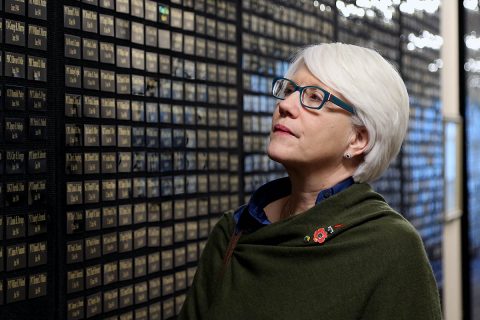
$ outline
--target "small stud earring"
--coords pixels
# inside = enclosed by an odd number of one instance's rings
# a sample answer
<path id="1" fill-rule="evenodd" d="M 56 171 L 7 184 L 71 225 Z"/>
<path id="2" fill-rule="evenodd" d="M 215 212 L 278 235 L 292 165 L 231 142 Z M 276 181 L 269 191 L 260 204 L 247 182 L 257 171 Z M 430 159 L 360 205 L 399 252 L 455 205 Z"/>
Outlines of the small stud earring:
<path id="1" fill-rule="evenodd" d="M 347 153 L 344 154 L 344 158 L 348 159 L 352 158 L 352 155 L 351 154 L 347 152 Z"/>

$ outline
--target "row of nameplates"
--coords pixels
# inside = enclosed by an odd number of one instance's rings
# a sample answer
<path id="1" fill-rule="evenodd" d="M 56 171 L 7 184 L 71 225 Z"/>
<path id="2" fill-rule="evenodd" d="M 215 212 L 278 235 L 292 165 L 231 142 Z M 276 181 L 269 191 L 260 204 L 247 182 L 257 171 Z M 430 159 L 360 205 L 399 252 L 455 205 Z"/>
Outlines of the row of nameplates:
<path id="1" fill-rule="evenodd" d="M 226 192 L 238 190 L 239 183 L 239 179 L 238 175 L 221 174 L 203 174 L 182 176 L 184 175 L 144 178 L 146 177 L 117 179 L 92 180 L 68 182 L 66 184 L 66 199 L 67 205 L 73 205 L 95 203 L 102 201 L 112 201 L 125 199 L 152 198 L 157 198 L 161 196 L 215 192 Z M 43 189 L 38 191 L 40 182 L 33 185 L 37 188 L 29 191 L 29 204 L 44 203 L 45 199 L 43 194 L 47 192 Z M 5 197 L 5 206 L 11 206 L 19 203 L 12 200 L 13 199 L 25 197 L 25 192 L 8 193 L 8 188 Z M 6 183 L 7 188 L 12 184 L 19 187 L 24 185 L 22 182 Z M 40 186 L 45 187 L 42 183 Z"/>
<path id="2" fill-rule="evenodd" d="M 201 170 L 204 174 L 205 170 L 218 171 L 228 171 L 232 173 L 238 172 L 239 162 L 239 156 L 236 154 L 229 154 L 226 152 L 211 152 L 181 151 L 166 151 L 159 153 L 147 153 L 143 151 L 136 152 L 108 152 L 96 153 L 92 152 L 78 153 L 66 153 L 66 160 L 65 173 L 74 175 L 89 174 L 95 174 L 149 172 L 160 172 Z M 45 164 L 41 162 L 36 163 L 39 159 L 31 160 L 32 169 L 28 171 L 32 173 L 45 172 L 40 170 L 44 169 Z M 8 162 L 6 167 L 15 168 L 17 173 L 24 172 L 23 162 Z M 44 156 L 38 153 L 32 153 L 33 156 Z M 21 154 L 16 151 L 11 151 L 14 155 Z"/>
<path id="3" fill-rule="evenodd" d="M 239 179 L 238 175 L 218 174 L 201 174 L 203 175 L 173 176 L 145 178 L 146 177 L 132 178 L 78 181 L 66 183 L 66 199 L 67 205 L 73 205 L 95 203 L 102 201 L 112 201 L 126 199 L 157 198 L 161 196 L 165 196 L 213 192 L 221 192 L 238 191 Z M 10 207 L 27 205 L 32 206 L 41 206 L 47 204 L 47 189 L 46 180 L 35 180 L 27 183 L 23 181 L 5 182 L 5 190 L 0 186 L 0 206 Z M 102 189 L 100 193 L 100 186 Z"/>
<path id="4" fill-rule="evenodd" d="M 102 152 L 66 153 L 65 158 L 65 173 L 78 175 L 83 174 L 112 173 L 149 172 L 166 172 L 180 170 L 216 170 L 237 172 L 239 160 L 238 155 L 225 152 L 170 151 L 167 150 L 160 153 L 156 152 L 134 151 L 136 152 Z M 27 173 L 34 174 L 47 172 L 47 152 L 44 150 L 32 150 L 28 151 L 16 150 L 5 150 L 5 162 L 3 157 L 4 153 L 0 150 L 0 174 L 22 174 Z"/>
<path id="5" fill-rule="evenodd" d="M 142 18 L 154 22 L 169 23 L 170 8 L 166 5 L 149 0 L 84 0 L 81 2 L 107 9 L 114 10 L 119 13 L 126 14 L 130 14 L 135 17 Z M 191 0 L 183 0 L 183 5 L 196 10 L 194 11 L 204 11 L 208 14 L 215 15 L 220 18 L 230 20 L 236 20 L 236 2 L 219 0 L 218 1 L 212 0 L 199 0 L 195 1 Z M 182 15 L 182 10 L 177 8 L 171 7 L 172 19 L 175 19 Z M 172 0 L 170 3 L 181 4 L 182 0 Z M 72 17 L 76 17 L 76 14 L 72 14 Z"/>
<path id="6" fill-rule="evenodd" d="M 238 131 L 231 130 L 168 128 L 163 128 L 139 126 L 120 125 L 72 124 L 66 124 L 65 127 L 66 146 L 74 147 L 83 146 L 97 147 L 101 145 L 121 147 L 178 148 L 184 147 L 191 148 L 204 148 L 208 147 L 231 148 L 237 148 Z M 23 119 L 14 119 L 6 118 L 7 128 L 9 128 L 8 135 L 4 139 L 9 142 L 23 141 Z M 46 127 L 33 126 L 33 133 L 35 138 L 46 138 Z M 46 119 L 36 117 L 35 120 L 45 120 L 42 124 L 47 122 Z M 19 124 L 13 129 L 9 127 L 12 124 Z M 40 137 L 36 134 L 42 134 Z M 32 131 L 32 123 L 30 127 Z"/>
<path id="7" fill-rule="evenodd" d="M 31 299 L 47 295 L 47 272 L 32 274 L 28 275 L 24 275 L 12 278 L 5 279 L 6 287 L 3 282 L 0 278 L 0 305 L 6 303 L 11 303 L 27 299 L 27 294 L 29 299 Z M 6 300 L 4 300 L 4 294 L 6 290 Z"/>
<path id="8" fill-rule="evenodd" d="M 108 92 L 115 92 L 122 94 L 145 95 L 155 97 L 171 98 L 171 80 L 167 79 L 160 79 L 160 88 L 158 88 L 158 81 L 157 77 L 147 77 L 139 75 L 118 73 L 110 70 L 101 70 L 94 68 L 83 67 L 83 73 L 81 66 L 69 65 L 65 65 L 65 83 L 67 87 L 88 89 L 93 90 L 100 90 Z M 47 59 L 42 57 L 32 56 L 28 55 L 26 61 L 25 54 L 10 52 L 5 52 L 4 74 L 2 72 L 3 68 L 0 68 L 0 75 L 17 78 L 26 78 L 30 80 L 47 82 Z M 236 88 L 226 88 L 219 86 L 213 86 L 218 88 L 218 97 L 219 103 L 226 104 L 236 104 Z M 196 87 L 198 88 L 200 101 L 207 101 L 203 96 L 207 96 L 207 90 L 201 91 L 207 85 L 197 86 L 191 84 L 183 89 L 183 83 L 180 81 L 182 88 L 176 90 L 182 93 L 185 89 L 186 100 L 194 100 Z M 233 77 L 226 76 L 223 80 L 233 83 L 237 80 Z M 183 99 L 183 97 L 175 97 L 176 87 L 173 88 L 174 99 Z M 28 69 L 25 75 L 25 65 Z M 216 99 L 208 102 L 216 102 L 217 98 Z M 83 75 L 83 86 L 82 83 L 82 73 Z M 188 99 L 193 94 L 193 98 Z M 2 58 L 0 54 L 0 63 Z"/>
<path id="9" fill-rule="evenodd" d="M 122 94 L 152 97 L 158 97 L 167 99 L 184 100 L 194 102 L 203 102 L 216 103 L 226 105 L 237 105 L 237 89 L 234 87 L 228 87 L 216 85 L 209 85 L 202 83 L 187 83 L 183 81 L 177 81 L 165 78 L 159 78 L 151 76 L 146 76 L 134 74 L 116 73 L 115 71 L 84 67 L 72 65 L 65 65 L 65 83 L 68 88 L 78 88 Z"/>
<path id="10" fill-rule="evenodd" d="M 23 206 L 27 205 L 32 206 L 41 206 L 47 204 L 47 187 L 46 180 L 37 180 L 33 181 L 29 181 L 28 183 L 24 181 L 20 181 L 4 182 L 4 190 L 2 184 L 0 184 L 0 207 L 4 206 L 6 207 Z"/>
<path id="11" fill-rule="evenodd" d="M 47 28 L 33 24 L 28 24 L 24 22 L 8 19 L 0 19 L 0 43 L 4 41 L 7 45 L 8 44 L 20 46 L 25 46 L 26 42 L 26 35 L 28 38 L 27 44 L 29 49 L 36 49 L 46 51 L 47 49 Z M 3 26 L 5 23 L 5 38 L 3 38 Z"/>
<path id="12" fill-rule="evenodd" d="M 112 254 L 131 252 L 143 248 L 149 247 L 153 248 L 166 247 L 173 243 L 169 236 L 164 234 L 165 228 L 162 229 L 162 242 L 160 242 L 160 227 L 145 227 L 133 230 L 116 231 L 88 237 L 78 240 L 67 241 L 66 246 L 66 264 L 80 263 L 85 261 L 102 257 Z M 197 228 L 197 222 L 187 222 L 187 228 L 194 227 L 194 229 L 186 232 L 184 223 L 176 223 L 174 227 L 175 229 L 175 242 L 183 242 L 186 240 L 199 240 Z M 189 244 L 189 252 L 188 254 L 192 261 L 196 261 L 197 257 L 197 242 L 193 242 Z M 172 265 L 173 263 L 164 256 L 162 256 L 162 263 Z M 7 269 L 9 265 L 12 271 L 12 263 L 8 262 Z M 19 245 L 13 245 L 8 248 L 15 248 Z M 185 248 L 183 248 L 182 256 L 185 255 Z M 155 262 L 160 264 L 160 259 L 156 259 Z M 33 264 L 29 264 L 29 266 L 35 266 L 35 260 Z M 170 233 L 174 230 L 170 227 Z M 46 259 L 46 249 L 45 251 L 45 261 Z M 159 269 L 159 267 L 154 267 L 154 269 Z M 167 241 L 163 242 L 166 237 Z M 23 264 L 22 268 L 27 265 Z M 190 248 L 191 244 L 194 247 Z M 11 256 L 7 255 L 7 258 Z"/>
<path id="13" fill-rule="evenodd" d="M 137 122 L 158 123 L 167 123 L 193 125 L 215 127 L 237 127 L 238 115 L 238 110 L 234 109 L 208 107 L 195 105 L 184 106 L 180 105 L 173 105 L 155 102 L 123 99 L 119 99 L 86 95 L 65 94 L 65 115 L 68 117 L 80 118 L 81 117 L 125 120 L 129 120 Z M 19 105 L 15 100 L 15 106 Z"/>
<path id="14" fill-rule="evenodd" d="M 0 3 L 0 11 L 3 9 L 4 12 L 18 15 L 25 15 L 28 8 L 28 18 L 34 18 L 43 20 L 47 20 L 47 0 L 28 0 L 28 5 L 26 8 L 26 0 L 2 0 Z"/>
<path id="15" fill-rule="evenodd" d="M 22 214 L 17 214 L 4 216 L 0 216 L 0 240 L 3 240 L 3 235 L 4 229 L 6 233 L 4 238 L 8 240 L 13 239 L 22 238 L 26 236 L 30 237 L 46 233 L 47 229 L 47 215 L 46 211 L 38 210 L 37 211 L 29 213 L 26 216 Z"/>
<path id="16" fill-rule="evenodd" d="M 0 65 L 0 76 L 4 75 L 5 76 L 17 78 L 22 78 L 30 80 L 40 81 L 47 82 L 47 58 L 42 57 L 27 55 L 27 60 L 25 54 L 12 52 L 4 52 L 4 71 L 2 74 L 3 69 Z M 0 62 L 3 62 L 2 59 L 3 54 L 0 54 Z M 25 69 L 27 69 L 27 73 L 25 75 Z"/>
<path id="17" fill-rule="evenodd" d="M 31 116 L 27 118 L 29 119 L 14 117 L 4 117 L 4 131 L 3 140 L 7 143 L 21 143 L 25 142 L 27 138 L 30 140 L 47 140 L 47 118 L 40 116 Z M 27 123 L 28 125 L 28 137 L 27 134 Z M 2 127 L 1 122 L 0 124 L 0 130 Z M 0 133 L 0 139 L 2 136 Z"/>
<path id="18" fill-rule="evenodd" d="M 47 264 L 47 241 L 40 241 L 42 242 L 24 243 L 18 243 L 11 245 L 5 246 L 5 257 L 3 251 L 3 247 L 0 247 L 0 271 L 12 271 L 29 267 L 29 268 Z M 4 268 L 4 259 L 6 262 L 6 268 Z"/>
<path id="19" fill-rule="evenodd" d="M 4 91 L 5 101 L 0 98 L 0 104 L 8 111 L 24 111 L 27 105 L 29 111 L 36 111 L 43 112 L 47 111 L 47 88 L 37 88 L 31 87 L 27 88 L 22 86 L 5 85 L 4 90 L 1 90 L 0 91 L 0 96 L 3 96 L 3 91 Z"/>
<path id="20" fill-rule="evenodd" d="M 188 281 L 188 286 L 192 282 L 195 271 L 194 267 L 189 269 L 178 271 L 173 275 L 166 275 L 162 277 L 158 277 L 137 283 L 95 293 L 90 295 L 72 299 L 67 301 L 67 320 L 77 320 L 92 317 L 104 313 L 112 312 L 135 305 L 145 304 L 150 301 L 157 299 L 163 296 L 170 295 L 176 291 L 185 289 Z M 117 311 L 122 314 L 101 318 L 107 320 L 128 320 L 169 319 L 175 315 L 175 309 L 178 313 L 185 299 L 185 292 L 173 298 L 170 297 L 162 302 L 152 302 L 147 306 L 143 306 L 138 308 L 133 311 Z"/>
<path id="21" fill-rule="evenodd" d="M 84 232 L 142 224 L 148 222 L 158 226 L 159 221 L 165 222 L 173 220 L 183 220 L 186 218 L 197 218 L 203 216 L 207 216 L 209 212 L 213 212 L 226 211 L 238 204 L 228 200 L 230 199 L 227 195 L 219 198 L 210 197 L 210 206 L 208 197 L 180 200 L 176 199 L 173 205 L 172 201 L 126 204 L 115 206 L 105 206 L 101 208 L 93 208 L 82 210 L 67 211 L 66 216 L 66 234 L 81 234 Z M 199 226 L 197 229 L 197 220 L 188 222 L 187 230 L 193 232 L 193 237 L 189 236 L 189 239 L 196 239 L 196 229 L 199 233 L 198 237 L 203 238 L 208 236 L 209 229 L 208 220 L 198 220 Z M 39 234 L 43 229 L 42 218 L 45 218 L 40 212 L 30 214 L 29 219 L 29 234 Z M 25 232 L 24 223 L 24 219 L 17 218 L 13 219 L 7 221 L 8 235 L 12 233 L 20 234 Z M 167 246 L 173 243 L 173 231 L 171 226 L 164 226 L 162 229 L 162 246 Z M 175 242 L 184 240 L 185 235 L 176 231 L 186 232 L 183 223 L 176 223 L 175 232 Z M 161 240 L 158 237 L 159 233 L 154 233 L 155 229 L 149 230 L 149 243 L 157 243 Z"/>

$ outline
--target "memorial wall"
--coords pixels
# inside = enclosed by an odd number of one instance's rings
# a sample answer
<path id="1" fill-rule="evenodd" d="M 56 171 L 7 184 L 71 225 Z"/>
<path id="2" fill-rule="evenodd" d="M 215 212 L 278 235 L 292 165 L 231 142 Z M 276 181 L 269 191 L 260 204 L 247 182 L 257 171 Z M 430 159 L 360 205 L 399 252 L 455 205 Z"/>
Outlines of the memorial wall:
<path id="1" fill-rule="evenodd" d="M 244 203 L 259 185 L 285 175 L 281 166 L 268 159 L 265 153 L 275 101 L 270 95 L 272 78 L 284 74 L 294 52 L 306 44 L 337 41 L 356 44 L 376 49 L 395 65 L 406 81 L 411 103 L 410 128 L 400 155 L 374 187 L 398 210 L 418 228 L 425 242 L 437 279 L 441 285 L 441 238 L 443 202 L 442 120 L 439 99 L 439 70 L 432 67 L 438 65 L 439 51 L 434 44 L 439 31 L 439 12 L 397 5 L 363 8 L 341 1 L 205 0 L 64 0 L 3 0 L 0 7 L 0 60 L 0 319 L 107 319 L 172 319 L 179 312 L 210 230 L 223 213 Z"/>

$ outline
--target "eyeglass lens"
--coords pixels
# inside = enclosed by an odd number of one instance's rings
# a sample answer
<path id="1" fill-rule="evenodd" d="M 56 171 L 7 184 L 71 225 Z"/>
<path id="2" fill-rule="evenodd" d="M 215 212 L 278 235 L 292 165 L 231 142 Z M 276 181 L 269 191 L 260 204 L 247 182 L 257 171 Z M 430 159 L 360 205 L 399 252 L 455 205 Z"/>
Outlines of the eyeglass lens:
<path id="1" fill-rule="evenodd" d="M 301 100 L 304 105 L 310 107 L 315 108 L 319 107 L 322 103 L 325 97 L 325 94 L 321 89 L 308 87 L 303 89 Z M 281 100 L 286 98 L 295 91 L 295 87 L 294 83 L 285 79 L 280 79 L 275 82 L 273 89 L 273 95 Z"/>

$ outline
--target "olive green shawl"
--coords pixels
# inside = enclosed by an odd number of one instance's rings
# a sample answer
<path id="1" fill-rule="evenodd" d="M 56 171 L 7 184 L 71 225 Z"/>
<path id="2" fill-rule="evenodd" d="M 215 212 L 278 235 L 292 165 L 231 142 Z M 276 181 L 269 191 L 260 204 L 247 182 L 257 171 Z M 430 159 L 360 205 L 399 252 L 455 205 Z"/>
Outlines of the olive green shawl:
<path id="1" fill-rule="evenodd" d="M 417 320 L 442 319 L 437 287 L 420 237 L 411 224 L 387 205 L 381 196 L 371 190 L 369 184 L 355 184 L 347 189 L 298 215 L 263 227 L 249 234 L 241 235 L 223 272 L 222 262 L 234 228 L 233 213 L 226 213 L 212 231 L 199 263 L 197 272 L 180 315 L 179 319 L 202 319 L 211 320 L 320 319 Z"/>

